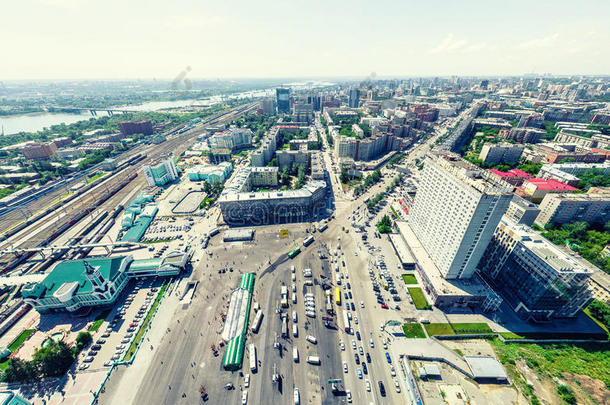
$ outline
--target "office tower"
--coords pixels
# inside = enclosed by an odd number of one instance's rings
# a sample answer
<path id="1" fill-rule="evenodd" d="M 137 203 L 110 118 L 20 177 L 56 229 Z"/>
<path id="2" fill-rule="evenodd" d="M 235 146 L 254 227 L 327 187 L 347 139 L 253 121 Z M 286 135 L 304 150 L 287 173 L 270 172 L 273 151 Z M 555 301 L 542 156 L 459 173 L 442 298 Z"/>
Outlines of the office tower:
<path id="1" fill-rule="evenodd" d="M 448 279 L 465 279 L 471 277 L 497 225 L 507 209 L 512 197 L 512 187 L 504 181 L 498 180 L 485 171 L 462 159 L 457 154 L 447 153 L 430 153 L 426 159 L 422 178 L 418 187 L 410 217 L 411 228 L 439 270 L 442 276 Z"/>
<path id="2" fill-rule="evenodd" d="M 359 89 L 351 89 L 349 95 L 349 107 L 352 108 L 357 108 L 359 107 L 359 103 L 360 91 Z"/>
<path id="3" fill-rule="evenodd" d="M 276 101 L 278 115 L 280 113 L 290 113 L 290 89 L 286 88 L 276 88 Z"/>

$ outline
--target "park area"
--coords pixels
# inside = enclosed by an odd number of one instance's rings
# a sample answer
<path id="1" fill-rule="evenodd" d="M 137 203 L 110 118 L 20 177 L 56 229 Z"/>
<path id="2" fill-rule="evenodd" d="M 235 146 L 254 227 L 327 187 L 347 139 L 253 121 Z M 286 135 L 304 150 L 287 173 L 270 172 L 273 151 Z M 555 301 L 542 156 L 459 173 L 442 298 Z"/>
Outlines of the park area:
<path id="1" fill-rule="evenodd" d="M 405 323 L 407 324 L 403 324 L 403 330 L 406 338 L 425 338 L 426 336 L 422 327 L 421 324 L 417 323 Z"/>

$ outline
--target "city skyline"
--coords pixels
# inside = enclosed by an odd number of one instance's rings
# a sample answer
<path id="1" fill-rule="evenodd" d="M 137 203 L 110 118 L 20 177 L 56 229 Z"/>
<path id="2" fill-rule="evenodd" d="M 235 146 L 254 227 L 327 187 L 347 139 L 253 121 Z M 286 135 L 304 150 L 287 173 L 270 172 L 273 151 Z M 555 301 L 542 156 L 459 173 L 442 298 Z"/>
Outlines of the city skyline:
<path id="1" fill-rule="evenodd" d="M 159 2 L 127 5 L 112 1 L 100 4 L 82 0 L 28 0 L 1 6 L 2 14 L 8 17 L 0 30 L 5 41 L 0 77 L 4 80 L 73 79 L 173 79 L 190 66 L 188 77 L 195 78 L 323 77 L 353 77 L 474 76 L 506 76 L 532 73 L 562 75 L 602 75 L 610 72 L 610 56 L 603 52 L 610 39 L 610 30 L 603 16 L 610 12 L 610 4 L 589 0 L 575 9 L 570 2 L 521 2 L 492 6 L 475 0 L 462 5 L 445 2 L 441 5 L 377 3 L 373 6 L 365 2 L 282 4 L 278 6 L 271 2 L 248 3 L 244 2 L 217 3 L 184 1 L 177 6 Z"/>

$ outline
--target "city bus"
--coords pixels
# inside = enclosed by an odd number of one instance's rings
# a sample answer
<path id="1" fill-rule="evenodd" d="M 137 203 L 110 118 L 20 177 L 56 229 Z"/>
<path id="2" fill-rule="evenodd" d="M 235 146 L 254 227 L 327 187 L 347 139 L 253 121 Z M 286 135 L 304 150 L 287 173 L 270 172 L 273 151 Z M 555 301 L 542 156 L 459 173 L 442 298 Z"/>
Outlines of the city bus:
<path id="1" fill-rule="evenodd" d="M 306 247 L 310 245 L 314 240 L 313 236 L 310 236 L 304 240 L 303 245 Z"/>
<path id="2" fill-rule="evenodd" d="M 318 228 L 319 233 L 320 232 L 322 232 L 328 228 L 328 225 L 326 224 L 324 224 L 322 225 Z"/>
<path id="3" fill-rule="evenodd" d="M 328 296 L 326 300 L 326 310 L 327 314 L 332 315 L 334 311 L 332 303 L 332 300 L 330 296 Z"/>
<path id="4" fill-rule="evenodd" d="M 297 256 L 300 252 L 300 247 L 296 247 L 288 253 L 288 257 L 291 259 L 292 259 Z"/>
<path id="5" fill-rule="evenodd" d="M 337 287 L 335 290 L 335 304 L 337 305 L 341 305 L 341 292 L 340 288 Z"/>
<path id="6" fill-rule="evenodd" d="M 253 323 L 251 327 L 252 332 L 257 333 L 260 327 L 262 320 L 263 315 L 263 311 L 262 310 L 258 310 L 254 318 Z"/>
<path id="7" fill-rule="evenodd" d="M 288 337 L 288 326 L 287 317 L 283 317 L 282 322 L 281 336 L 285 338 Z"/>
<path id="8" fill-rule="evenodd" d="M 250 344 L 249 347 L 249 356 L 250 368 L 253 373 L 257 368 L 257 356 L 256 349 L 254 345 L 255 344 Z"/>

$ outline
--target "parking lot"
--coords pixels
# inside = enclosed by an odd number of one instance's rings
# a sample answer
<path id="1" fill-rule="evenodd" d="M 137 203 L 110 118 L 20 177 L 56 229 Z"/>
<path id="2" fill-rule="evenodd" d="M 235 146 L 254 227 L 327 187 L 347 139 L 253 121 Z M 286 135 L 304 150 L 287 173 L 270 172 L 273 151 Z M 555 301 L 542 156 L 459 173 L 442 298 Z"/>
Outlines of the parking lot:
<path id="1" fill-rule="evenodd" d="M 193 225 L 193 221 L 188 218 L 165 218 L 161 217 L 155 219 L 149 227 L 141 240 L 143 242 L 153 242 L 166 241 L 178 239 L 182 239 L 186 233 L 190 231 Z"/>
<path id="2" fill-rule="evenodd" d="M 158 292 L 161 281 L 145 280 L 130 283 L 105 322 L 93 336 L 93 342 L 79 357 L 78 370 L 95 369 L 111 366 L 115 362 L 122 360 L 139 329 L 141 322 L 146 316 Z"/>

